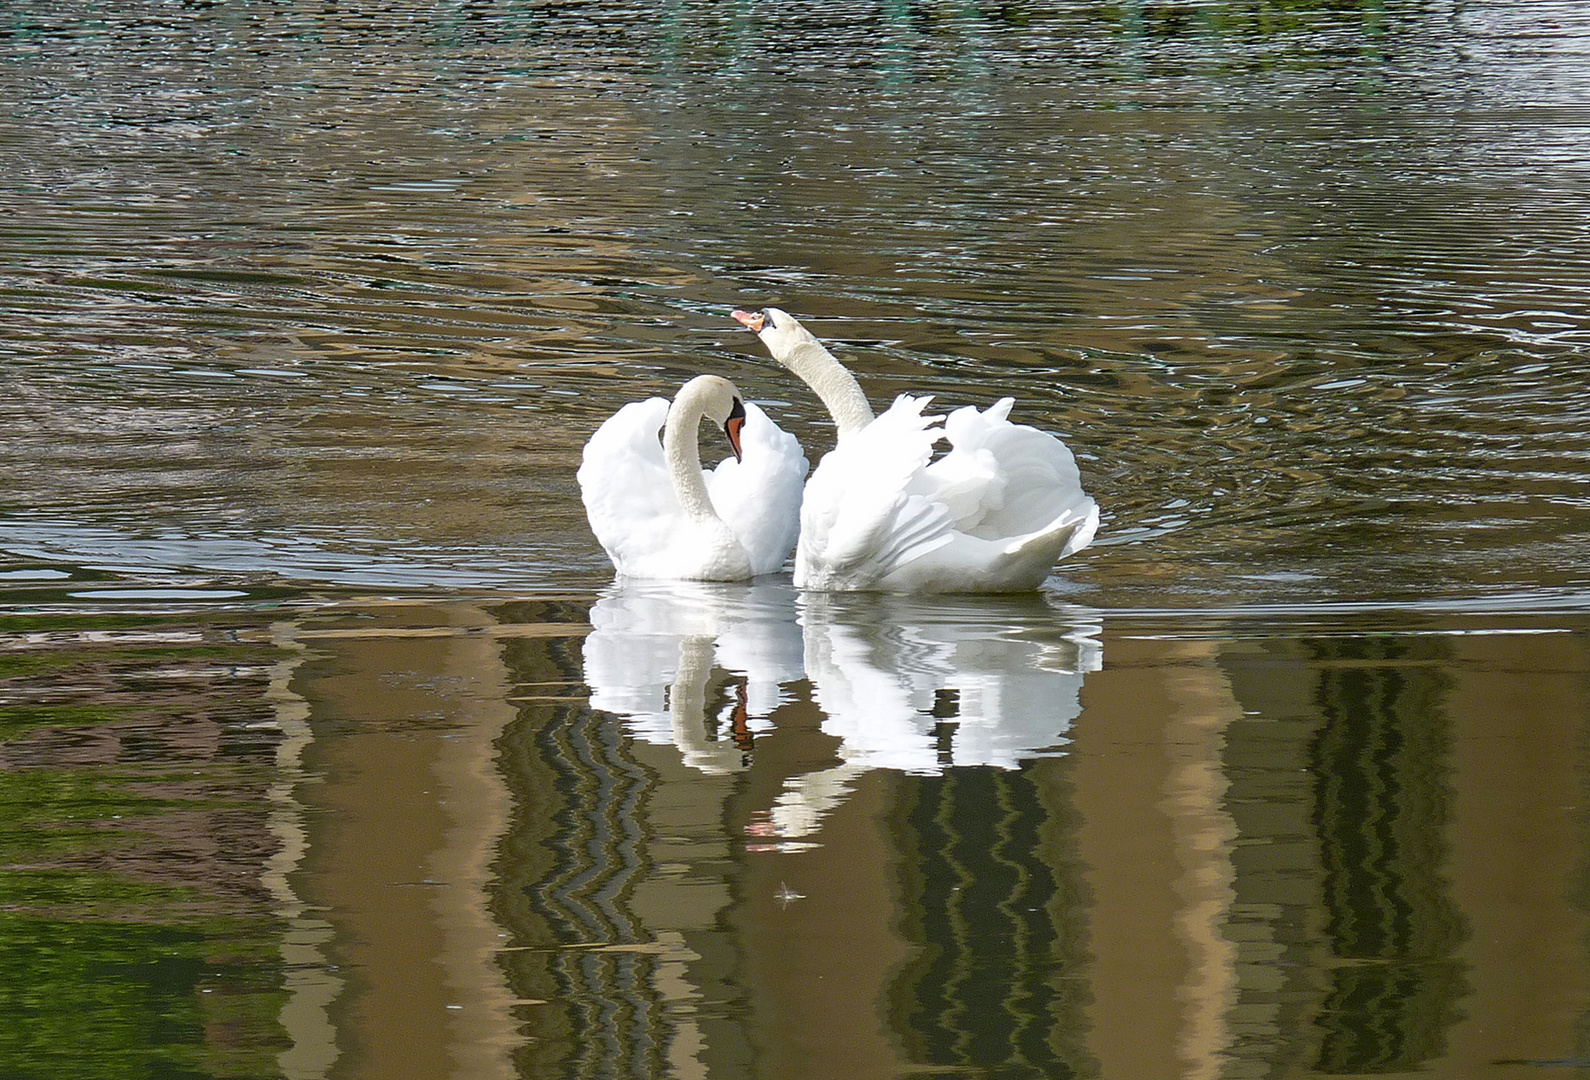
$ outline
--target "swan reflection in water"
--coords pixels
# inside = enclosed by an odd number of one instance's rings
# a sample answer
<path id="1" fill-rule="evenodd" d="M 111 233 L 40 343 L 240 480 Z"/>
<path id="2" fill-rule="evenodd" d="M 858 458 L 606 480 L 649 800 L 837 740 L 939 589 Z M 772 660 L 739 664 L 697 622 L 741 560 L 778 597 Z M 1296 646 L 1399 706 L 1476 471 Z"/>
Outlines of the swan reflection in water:
<path id="1" fill-rule="evenodd" d="M 1025 759 L 1061 751 L 1080 708 L 1080 692 L 1085 674 L 1102 667 L 1101 627 L 1087 610 L 1059 608 L 1039 596 L 959 598 L 805 592 L 797 600 L 806 672 L 825 732 L 840 739 L 838 764 L 790 779 L 768 814 L 766 833 L 785 841 L 814 833 L 824 815 L 844 799 L 856 777 L 874 768 L 929 775 L 957 765 L 1015 768 Z"/>
<path id="2" fill-rule="evenodd" d="M 832 755 L 786 781 L 775 801 L 750 827 L 767 848 L 786 848 L 817 831 L 824 816 L 842 802 L 858 777 L 874 768 L 929 775 L 957 765 L 1015 769 L 1024 759 L 1062 751 L 1078 713 L 1084 676 L 1103 665 L 1096 614 L 1039 597 L 923 597 L 846 593 L 798 593 L 786 583 L 732 584 L 663 582 L 614 586 L 592 607 L 584 660 L 592 707 L 623 716 L 630 735 L 653 743 L 675 743 L 685 763 L 708 774 L 749 767 L 753 738 L 772 733 L 777 708 L 806 697 L 821 713 L 821 731 L 839 742 Z"/>
<path id="3" fill-rule="evenodd" d="M 747 766 L 754 736 L 772 729 L 771 713 L 789 697 L 783 687 L 804 678 L 801 632 L 793 617 L 793 594 L 787 585 L 661 581 L 615 585 L 593 605 L 589 617 L 593 629 L 583 645 L 585 677 L 592 707 L 622 716 L 630 734 L 647 742 L 676 745 L 686 764 L 708 774 L 721 774 Z"/>

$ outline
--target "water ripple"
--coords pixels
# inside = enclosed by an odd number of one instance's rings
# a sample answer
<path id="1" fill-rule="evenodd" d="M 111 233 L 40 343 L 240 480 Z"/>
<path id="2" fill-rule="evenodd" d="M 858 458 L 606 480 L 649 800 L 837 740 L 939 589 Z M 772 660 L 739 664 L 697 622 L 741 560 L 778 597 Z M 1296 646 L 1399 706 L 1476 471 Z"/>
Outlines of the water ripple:
<path id="1" fill-rule="evenodd" d="M 1387 595 L 1573 588 L 1590 576 L 1583 552 L 1590 339 L 1585 52 L 1590 20 L 1573 5 L 1387 3 L 1367 12 L 1306 5 L 1265 28 L 1234 7 L 1064 5 L 982 16 L 935 6 L 780 8 L 776 40 L 751 16 L 692 2 L 658 21 L 618 2 L 454 20 L 406 3 L 339 16 L 131 6 L 21 5 L 0 45 L 0 77 L 19 123 L 0 147 L 0 287 L 9 313 L 0 338 L 6 536 L 63 557 L 152 543 L 169 558 L 310 575 L 398 554 L 450 581 L 599 581 L 605 565 L 584 525 L 572 478 L 582 440 L 620 402 L 673 389 L 705 367 L 728 373 L 819 454 L 833 437 L 815 402 L 724 317 L 730 306 L 774 302 L 802 314 L 853 365 L 878 404 L 904 390 L 933 392 L 945 406 L 1016 395 L 1018 417 L 1065 435 L 1107 517 L 1098 544 L 1066 570 L 1102 598 L 1223 595 L 1259 589 Z M 211 540 L 247 546 L 264 536 L 304 536 L 331 556 L 219 555 Z"/>

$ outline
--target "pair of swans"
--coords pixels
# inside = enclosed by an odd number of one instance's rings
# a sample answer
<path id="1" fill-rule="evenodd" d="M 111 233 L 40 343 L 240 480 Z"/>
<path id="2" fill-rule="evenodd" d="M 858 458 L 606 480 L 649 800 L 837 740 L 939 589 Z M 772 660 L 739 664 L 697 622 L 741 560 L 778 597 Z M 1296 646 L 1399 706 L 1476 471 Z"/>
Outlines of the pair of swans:
<path id="1" fill-rule="evenodd" d="M 671 405 L 661 397 L 627 405 L 600 427 L 585 448 L 578 478 L 593 531 L 623 578 L 740 580 L 778 571 L 795 546 L 794 587 L 813 590 L 944 593 L 1026 591 L 1039 586 L 1058 560 L 1087 546 L 1098 526 L 1098 505 L 1083 492 L 1072 453 L 1055 436 L 1007 420 L 1014 399 L 1004 398 L 984 410 L 964 406 L 945 417 L 923 415 L 930 397 L 903 395 L 876 418 L 854 377 L 803 325 L 777 307 L 756 312 L 734 311 L 733 318 L 757 334 L 775 360 L 806 382 L 826 406 L 837 427 L 837 444 L 810 474 L 798 444 L 724 378 L 702 375 L 685 384 Z M 696 433 L 703 418 L 723 427 L 735 455 L 707 474 L 702 471 Z M 934 446 L 946 438 L 952 449 L 934 462 Z"/>

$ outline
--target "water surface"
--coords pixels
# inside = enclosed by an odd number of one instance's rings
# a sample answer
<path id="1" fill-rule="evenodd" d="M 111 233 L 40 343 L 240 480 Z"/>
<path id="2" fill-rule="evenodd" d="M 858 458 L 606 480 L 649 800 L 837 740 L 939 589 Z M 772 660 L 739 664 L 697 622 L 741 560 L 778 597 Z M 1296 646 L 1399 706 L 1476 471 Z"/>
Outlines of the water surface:
<path id="1" fill-rule="evenodd" d="M 1590 978 L 1583 893 L 1590 625 L 1584 614 L 1406 612 L 1268 616 L 1105 613 L 1060 602 L 806 598 L 774 585 L 682 586 L 533 600 L 366 600 L 314 605 L 46 607 L 5 622 L 1 954 L 8 1017 L 0 1053 L 12 1075 L 512 1076 L 903 1076 L 929 1069 L 997 1076 L 1228 1075 L 1234 1073 L 1512 1075 L 1518 1064 L 1577 1061 Z"/>
<path id="2" fill-rule="evenodd" d="M 704 368 L 729 373 L 819 454 L 832 437 L 809 392 L 764 362 L 757 342 L 725 317 L 732 307 L 776 303 L 806 318 L 858 372 L 876 403 L 906 389 L 935 392 L 946 405 L 1017 395 L 1018 417 L 1065 435 L 1106 515 L 1099 543 L 1065 574 L 1111 604 L 1257 595 L 1280 600 L 1518 597 L 1584 587 L 1587 237 L 1584 18 L 1573 5 L 1429 4 L 1363 11 L 1076 4 L 982 19 L 932 7 L 733 13 L 682 5 L 657 21 L 619 3 L 567 11 L 465 5 L 444 14 L 395 4 L 368 15 L 23 5 L 10 14 L 3 77 L 18 120 L 1 146 L 0 251 L 5 255 L 6 534 L 43 552 L 309 579 L 594 587 L 606 574 L 569 482 L 584 436 L 622 400 L 664 393 Z"/>
<path id="3" fill-rule="evenodd" d="M 386 4 L 354 12 L 297 6 L 67 3 L 8 5 L 0 26 L 0 692 L 0 1074 L 20 1076 L 908 1076 L 1519 1075 L 1585 1069 L 1584 745 L 1590 700 L 1590 311 L 1590 18 L 1570 3 L 880 5 Z M 723 372 L 820 456 L 833 434 L 816 401 L 726 315 L 770 303 L 799 314 L 854 369 L 876 406 L 909 389 L 949 406 L 1017 397 L 1016 417 L 1064 436 L 1105 516 L 1098 540 L 1031 597 L 997 601 L 800 596 L 784 577 L 739 587 L 615 589 L 572 479 L 583 440 L 619 404 Z"/>

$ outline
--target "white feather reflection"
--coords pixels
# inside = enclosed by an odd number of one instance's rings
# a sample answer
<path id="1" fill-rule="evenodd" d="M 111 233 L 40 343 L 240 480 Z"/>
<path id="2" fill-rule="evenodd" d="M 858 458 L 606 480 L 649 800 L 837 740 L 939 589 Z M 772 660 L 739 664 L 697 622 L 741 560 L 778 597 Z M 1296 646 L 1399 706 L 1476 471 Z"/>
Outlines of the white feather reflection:
<path id="1" fill-rule="evenodd" d="M 804 594 L 799 601 L 807 673 L 826 718 L 823 729 L 845 741 L 847 759 L 866 758 L 873 766 L 928 774 L 956 764 L 1015 768 L 1023 758 L 1059 748 L 1080 709 L 1079 694 L 1085 672 L 1101 668 L 1100 627 L 1082 612 L 1068 616 L 1040 599 L 955 601 L 883 596 L 858 604 L 856 597 L 839 594 Z"/>
<path id="2" fill-rule="evenodd" d="M 584 643 L 585 679 L 591 690 L 592 707 L 624 716 L 629 734 L 651 743 L 677 745 L 685 764 L 712 775 L 745 767 L 749 739 L 771 729 L 770 714 L 787 698 L 782 685 L 803 679 L 801 636 L 794 617 L 792 589 L 782 584 L 747 585 L 685 581 L 630 583 L 609 590 L 590 610 L 591 631 Z M 725 686 L 714 687 L 714 668 L 736 677 L 725 700 Z"/>
<path id="3" fill-rule="evenodd" d="M 788 841 L 814 833 L 824 816 L 844 799 L 856 777 L 874 768 L 931 775 L 955 765 L 1014 769 L 1025 759 L 1062 751 L 1072 723 L 1081 711 L 1080 693 L 1086 673 L 1102 667 L 1101 628 L 1088 611 L 1058 609 L 1040 597 L 964 599 L 806 593 L 798 600 L 807 678 L 823 715 L 822 730 L 840 740 L 838 765 L 790 779 L 770 812 L 767 833 Z"/>
<path id="4" fill-rule="evenodd" d="M 795 850 L 847 798 L 857 777 L 875 768 L 922 775 L 965 766 L 1013 769 L 1032 757 L 1064 752 L 1086 674 L 1103 666 L 1098 613 L 1041 598 L 919 598 L 862 594 L 797 594 L 787 584 L 627 583 L 608 591 L 591 609 L 592 632 L 583 646 L 593 708 L 621 715 L 631 736 L 657 744 L 676 746 L 684 763 L 706 774 L 720 774 L 748 767 L 750 739 L 774 732 L 774 712 L 787 704 L 816 709 L 816 721 L 834 749 L 784 781 L 778 797 L 751 825 L 752 849 Z"/>

